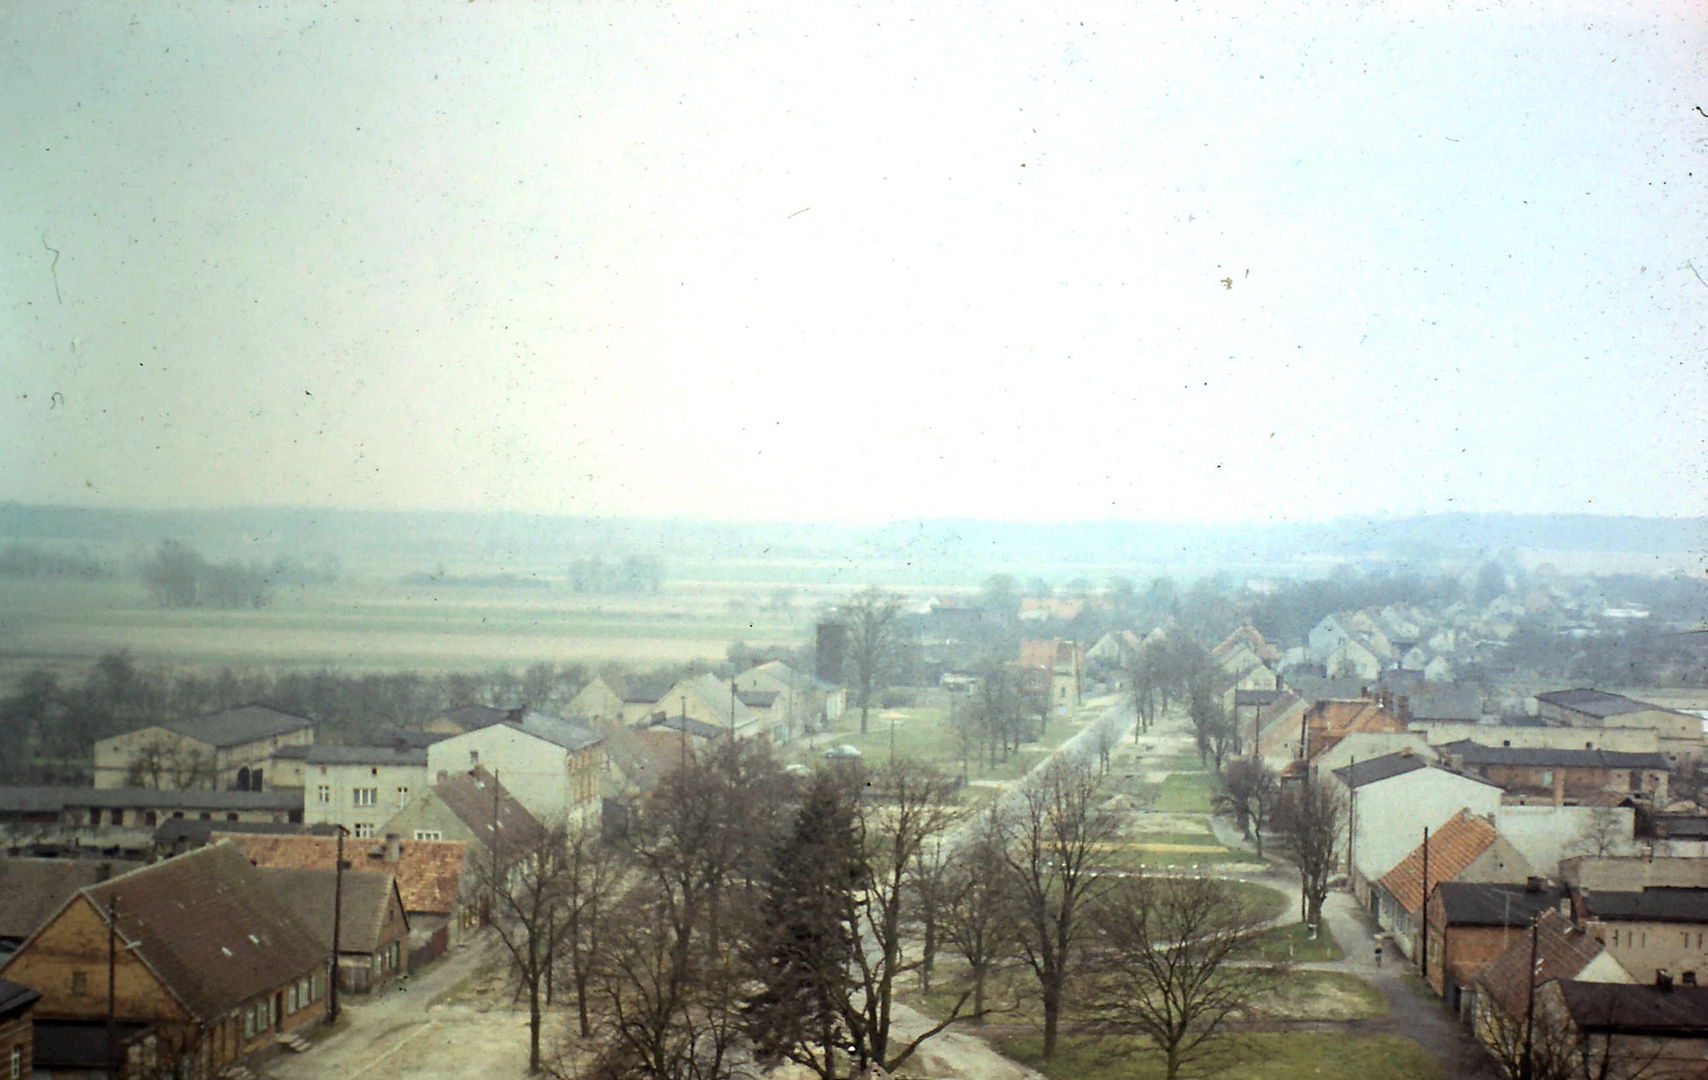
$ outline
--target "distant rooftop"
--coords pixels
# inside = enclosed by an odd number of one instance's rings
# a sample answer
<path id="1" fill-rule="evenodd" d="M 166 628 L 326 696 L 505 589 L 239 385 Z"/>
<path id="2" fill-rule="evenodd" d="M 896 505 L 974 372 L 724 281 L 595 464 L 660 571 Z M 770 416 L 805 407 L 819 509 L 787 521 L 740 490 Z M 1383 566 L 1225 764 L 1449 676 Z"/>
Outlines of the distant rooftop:
<path id="1" fill-rule="evenodd" d="M 160 725 L 171 731 L 216 747 L 230 747 L 295 732 L 313 726 L 313 720 L 259 704 L 248 704 L 235 708 L 187 720 Z"/>

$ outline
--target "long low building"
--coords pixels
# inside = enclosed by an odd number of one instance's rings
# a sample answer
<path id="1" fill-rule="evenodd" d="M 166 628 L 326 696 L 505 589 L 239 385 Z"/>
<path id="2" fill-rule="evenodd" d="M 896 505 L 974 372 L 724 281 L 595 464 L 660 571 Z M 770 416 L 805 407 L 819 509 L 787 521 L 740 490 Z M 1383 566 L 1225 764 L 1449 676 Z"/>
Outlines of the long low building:
<path id="1" fill-rule="evenodd" d="M 300 791 L 159 790 L 150 788 L 0 787 L 0 854 L 54 856 L 93 854 L 108 856 L 145 856 L 151 854 L 156 826 L 170 819 L 237 822 L 297 823 L 302 821 L 302 795 Z"/>

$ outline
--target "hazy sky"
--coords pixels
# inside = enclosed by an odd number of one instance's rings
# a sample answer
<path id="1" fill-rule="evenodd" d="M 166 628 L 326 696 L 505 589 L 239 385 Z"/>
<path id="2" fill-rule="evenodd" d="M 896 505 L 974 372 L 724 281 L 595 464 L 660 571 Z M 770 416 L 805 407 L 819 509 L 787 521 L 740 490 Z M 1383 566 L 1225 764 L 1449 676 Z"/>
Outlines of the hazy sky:
<path id="1" fill-rule="evenodd" d="M 873 521 L 899 517 L 1265 519 L 1466 509 L 1671 514 L 1708 513 L 1708 5 L 1697 3 L 1378 4 L 1163 0 L 1107 4 L 558 3 L 110 4 L 0 0 L 0 498 L 92 505 L 294 505 Z"/>

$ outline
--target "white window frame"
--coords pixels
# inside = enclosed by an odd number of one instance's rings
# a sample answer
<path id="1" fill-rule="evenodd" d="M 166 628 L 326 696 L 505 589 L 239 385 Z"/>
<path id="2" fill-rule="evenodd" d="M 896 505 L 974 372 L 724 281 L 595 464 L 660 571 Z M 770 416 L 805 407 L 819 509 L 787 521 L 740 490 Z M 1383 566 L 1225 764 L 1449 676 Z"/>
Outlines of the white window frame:
<path id="1" fill-rule="evenodd" d="M 360 787 L 352 789 L 352 805 L 360 807 L 371 807 L 377 805 L 377 787 Z"/>
<path id="2" fill-rule="evenodd" d="M 356 822 L 352 831 L 355 837 L 362 839 L 369 839 L 374 838 L 376 827 L 372 822 Z"/>

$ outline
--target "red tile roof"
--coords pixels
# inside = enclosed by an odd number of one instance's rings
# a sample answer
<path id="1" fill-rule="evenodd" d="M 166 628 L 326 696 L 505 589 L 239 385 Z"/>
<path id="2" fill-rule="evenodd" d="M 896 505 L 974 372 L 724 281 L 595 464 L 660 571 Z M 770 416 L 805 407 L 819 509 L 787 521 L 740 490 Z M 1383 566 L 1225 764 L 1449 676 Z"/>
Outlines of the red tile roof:
<path id="1" fill-rule="evenodd" d="M 463 872 L 465 845 L 462 841 L 400 841 L 397 862 L 386 859 L 384 840 L 346 838 L 344 844 L 345 859 L 354 870 L 390 873 L 396 877 L 407 913 L 447 914 L 455 910 Z M 228 839 L 255 865 L 312 869 L 332 869 L 336 863 L 337 838 L 295 835 L 214 834 L 215 839 Z"/>
<path id="2" fill-rule="evenodd" d="M 1427 886 L 1423 879 L 1423 843 L 1381 879 L 1381 883 L 1408 912 L 1418 912 L 1428 891 L 1440 882 L 1453 880 L 1498 839 L 1499 835 L 1491 823 L 1462 809 L 1438 830 L 1433 830 L 1429 837 L 1429 874 Z"/>

